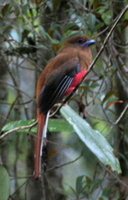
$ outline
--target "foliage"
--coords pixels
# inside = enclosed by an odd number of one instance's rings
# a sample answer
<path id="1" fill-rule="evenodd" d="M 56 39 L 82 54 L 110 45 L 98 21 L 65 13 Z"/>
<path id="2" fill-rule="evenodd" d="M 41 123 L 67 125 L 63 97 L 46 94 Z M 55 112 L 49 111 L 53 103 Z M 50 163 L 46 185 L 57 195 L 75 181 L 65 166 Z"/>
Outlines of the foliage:
<path id="1" fill-rule="evenodd" d="M 120 167 L 118 161 L 114 156 L 113 154 L 113 150 L 105 138 L 96 130 L 92 129 L 92 127 L 84 120 L 78 116 L 76 112 L 71 109 L 70 107 L 66 106 L 64 106 L 61 110 L 61 112 L 65 119 L 73 126 L 74 130 L 82 141 L 96 156 L 103 164 L 107 166 L 111 166 L 112 170 L 117 172 L 120 173 Z"/>
<path id="2" fill-rule="evenodd" d="M 104 187 L 103 188 L 101 195 L 102 196 L 99 196 L 98 200 L 102 200 L 106 197 L 107 199 L 112 193 L 112 192 L 111 188 L 106 187 L 102 186 L 103 182 L 103 181 L 104 180 L 100 179 L 93 180 L 86 176 L 83 175 L 78 177 L 77 176 L 75 189 L 69 186 L 69 188 L 67 192 L 62 191 L 64 190 L 59 189 L 60 192 L 64 194 L 64 195 L 68 197 L 69 196 L 71 197 L 69 198 L 73 200 L 82 199 L 92 199 L 92 200 L 96 198 L 97 194 L 98 191 L 100 187 Z M 96 196 L 93 196 L 94 195 Z"/>
<path id="3" fill-rule="evenodd" d="M 20 120 L 8 123 L 4 126 L 3 125 L 2 132 L 8 131 L 17 127 L 19 127 L 19 131 L 18 129 L 17 132 L 23 132 L 23 129 L 20 129 L 23 127 L 24 128 L 24 132 L 36 133 L 35 132 L 37 131 L 37 127 L 27 128 L 25 127 L 28 126 L 35 122 L 35 120 L 33 119 L 29 120 Z M 61 132 L 65 131 L 72 132 L 73 130 L 73 129 L 65 120 L 61 119 L 49 119 L 48 126 L 48 130 L 51 132 Z M 35 125 L 36 127 L 36 124 Z"/>
<path id="4" fill-rule="evenodd" d="M 1 140 L 1 158 L 10 176 L 13 176 L 10 182 L 10 199 L 41 199 L 44 194 L 40 193 L 39 188 L 44 188 L 43 183 L 37 187 L 37 182 L 33 183 L 28 177 L 31 177 L 33 173 L 33 136 L 36 131 L 36 127 L 21 129 L 22 126 L 28 126 L 34 123 L 36 116 L 35 87 L 38 75 L 49 60 L 61 46 L 65 38 L 76 33 L 85 33 L 96 40 L 96 46 L 92 49 L 94 58 L 102 45 L 105 37 L 113 25 L 115 19 L 127 3 L 126 1 L 86 0 L 73 0 L 69 1 L 61 0 L 23 0 L 11 0 L 0 3 L 0 17 L 1 21 L 0 28 L 0 59 L 1 63 L 0 70 L 0 87 L 1 95 L 0 99 L 1 121 L 0 123 L 2 132 L 1 139 L 4 135 L 4 131 L 13 131 Z M 124 191 L 123 195 L 127 196 L 127 181 L 124 181 L 127 176 L 127 136 L 127 120 L 128 98 L 126 85 L 128 84 L 127 80 L 127 30 L 128 12 L 126 12 L 117 25 L 95 65 L 87 77 L 85 83 L 82 83 L 77 92 L 71 98 L 69 102 L 71 108 L 64 106 L 61 110 L 61 114 L 57 112 L 55 117 L 50 118 L 48 129 L 50 132 L 61 131 L 61 139 L 49 142 L 50 146 L 55 142 L 54 148 L 48 151 L 50 160 L 60 153 L 62 158 L 62 162 L 59 160 L 59 169 L 63 169 L 63 175 L 58 182 L 63 182 L 63 188 L 57 185 L 55 179 L 45 181 L 52 184 L 47 187 L 52 189 L 46 192 L 50 195 L 55 191 L 63 194 L 63 198 L 70 199 L 95 199 L 96 196 L 98 200 L 117 199 L 122 195 L 121 191 Z M 5 180 L 2 175 L 0 176 L 4 187 L 0 192 L 4 191 L 6 200 L 9 195 L 9 178 L 1 164 L 0 173 L 4 174 Z M 62 167 L 62 163 L 66 163 L 69 157 L 71 159 L 81 152 L 85 152 L 82 158 L 66 167 Z M 119 163 L 121 168 L 124 179 L 122 179 L 108 167 L 120 172 Z M 101 162 L 106 165 L 110 165 L 106 167 L 101 166 Z M 64 120 L 62 116 L 68 119 L 69 123 Z M 61 151 L 55 149 L 60 145 Z M 56 181 L 59 175 L 59 171 L 56 175 Z M 17 126 L 20 130 L 14 131 Z M 71 115 L 76 115 L 70 120 Z M 68 157 L 63 159 L 63 154 Z M 52 199 L 57 199 L 53 194 Z M 58 166 L 57 161 L 54 166 Z M 59 195 L 58 199 L 63 199 Z M 72 134 L 75 130 L 76 134 Z"/>

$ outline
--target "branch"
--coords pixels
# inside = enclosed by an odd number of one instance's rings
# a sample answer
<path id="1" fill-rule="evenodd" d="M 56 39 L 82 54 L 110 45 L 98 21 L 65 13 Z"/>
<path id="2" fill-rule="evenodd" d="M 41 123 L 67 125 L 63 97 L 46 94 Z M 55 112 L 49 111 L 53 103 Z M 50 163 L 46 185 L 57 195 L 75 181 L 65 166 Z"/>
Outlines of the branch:
<path id="1" fill-rule="evenodd" d="M 122 112 L 116 121 L 113 123 L 114 125 L 118 124 L 125 114 L 128 109 L 128 104 L 127 104 Z"/>
<path id="2" fill-rule="evenodd" d="M 13 85 L 4 81 L 0 80 L 0 83 L 5 84 L 11 87 L 17 91 L 17 93 L 20 92 L 24 94 L 24 96 L 25 94 L 27 98 L 28 97 L 30 99 L 32 99 L 32 97 L 30 97 L 27 93 L 22 90 L 18 88 L 18 86 Z"/>
<path id="3" fill-rule="evenodd" d="M 18 54 L 23 55 L 25 54 L 29 55 L 30 53 L 34 53 L 36 49 L 36 47 L 31 45 L 27 46 L 29 47 L 22 46 L 24 47 L 20 47 L 8 49 L 4 51 L 5 54 L 11 56 L 11 55 L 14 56 Z"/>
<path id="4" fill-rule="evenodd" d="M 83 153 L 83 151 L 80 155 L 80 156 L 73 160 L 62 164 L 61 165 L 57 165 L 45 171 L 47 173 L 48 172 L 59 168 L 73 163 L 80 159 L 82 157 Z"/>
<path id="5" fill-rule="evenodd" d="M 35 123 L 29 125 L 16 127 L 10 130 L 3 133 L 0 137 L 0 139 L 2 139 L 8 135 L 9 133 L 19 130 L 28 129 L 26 128 L 31 128 L 37 124 L 37 121 L 33 122 Z"/>

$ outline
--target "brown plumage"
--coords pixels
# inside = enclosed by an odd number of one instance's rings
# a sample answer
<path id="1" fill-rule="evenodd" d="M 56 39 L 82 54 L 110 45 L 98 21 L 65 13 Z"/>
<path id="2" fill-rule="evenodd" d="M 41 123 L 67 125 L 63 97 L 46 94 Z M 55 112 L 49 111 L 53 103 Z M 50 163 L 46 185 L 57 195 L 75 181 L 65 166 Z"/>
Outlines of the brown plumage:
<path id="1" fill-rule="evenodd" d="M 82 77 L 86 74 L 89 66 L 91 64 L 92 56 L 89 46 L 94 43 L 94 40 L 90 40 L 86 35 L 75 35 L 75 36 L 68 38 L 64 43 L 62 47 L 54 58 L 49 61 L 45 68 L 42 72 L 38 80 L 36 94 L 38 105 L 37 109 L 38 127 L 36 138 L 35 147 L 35 173 L 34 175 L 36 178 L 40 176 L 40 155 L 43 131 L 48 111 L 52 108 L 54 104 L 64 97 L 62 96 L 69 94 L 77 85 L 80 81 Z"/>

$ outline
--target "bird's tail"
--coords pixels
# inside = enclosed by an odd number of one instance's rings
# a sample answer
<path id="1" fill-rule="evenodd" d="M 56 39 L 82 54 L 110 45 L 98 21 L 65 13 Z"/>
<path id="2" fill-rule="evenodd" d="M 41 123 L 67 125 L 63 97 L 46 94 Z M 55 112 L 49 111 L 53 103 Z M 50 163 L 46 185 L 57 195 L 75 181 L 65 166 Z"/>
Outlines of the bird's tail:
<path id="1" fill-rule="evenodd" d="M 49 114 L 48 112 L 46 115 L 40 114 L 38 118 L 38 125 L 36 137 L 35 144 L 35 148 L 34 163 L 34 168 L 35 172 L 34 173 L 34 177 L 37 178 L 41 175 L 41 158 L 43 145 L 45 141 L 45 139 L 47 136 L 47 126 Z"/>

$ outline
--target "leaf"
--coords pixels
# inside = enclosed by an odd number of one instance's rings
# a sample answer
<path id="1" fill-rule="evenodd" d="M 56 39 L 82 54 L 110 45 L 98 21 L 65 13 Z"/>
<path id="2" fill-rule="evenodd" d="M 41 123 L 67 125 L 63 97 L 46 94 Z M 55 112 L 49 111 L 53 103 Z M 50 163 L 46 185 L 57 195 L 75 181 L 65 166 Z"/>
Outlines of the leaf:
<path id="1" fill-rule="evenodd" d="M 79 26 L 78 28 L 77 24 L 73 23 L 66 23 L 63 29 L 64 33 L 65 32 L 69 30 L 79 30 Z"/>
<path id="2" fill-rule="evenodd" d="M 45 30 L 41 25 L 39 25 L 39 29 L 42 36 L 43 34 L 43 37 L 45 40 L 50 42 L 54 44 L 59 44 L 60 42 L 56 39 L 52 38 Z"/>
<path id="3" fill-rule="evenodd" d="M 79 194 L 81 193 L 82 189 L 83 178 L 86 176 L 83 175 L 78 177 L 77 176 L 76 183 L 76 193 Z"/>
<path id="4" fill-rule="evenodd" d="M 94 128 L 99 131 L 102 135 L 107 136 L 109 131 L 110 131 L 110 127 L 108 122 L 107 124 L 106 121 L 99 119 L 92 119 L 93 125 Z"/>
<path id="5" fill-rule="evenodd" d="M 89 27 L 92 31 L 93 30 L 95 25 L 96 19 L 95 15 L 91 13 L 89 13 L 87 17 L 87 19 L 89 23 Z"/>
<path id="6" fill-rule="evenodd" d="M 6 170 L 3 165 L 0 165 L 0 199 L 5 200 L 7 200 L 9 196 L 10 190 L 10 181 L 9 176 Z"/>
<path id="7" fill-rule="evenodd" d="M 63 132 L 61 131 L 65 132 L 64 131 L 72 132 L 74 131 L 72 127 L 69 123 L 62 119 L 49 119 L 48 126 L 48 130 L 51 132 Z M 35 119 L 30 119 L 32 120 L 23 120 L 13 121 L 3 126 L 2 131 L 5 132 L 3 131 L 8 131 L 14 128 L 19 127 L 30 125 L 35 122 Z M 30 128 L 23 129 L 21 130 L 17 130 L 17 132 L 29 132 L 27 131 L 35 133 L 37 131 L 37 127 L 36 126 L 30 129 Z"/>
<path id="8" fill-rule="evenodd" d="M 65 106 L 63 106 L 60 111 L 63 116 L 73 127 L 75 131 L 78 136 L 82 141 L 94 154 L 104 165 L 107 165 L 111 166 L 112 170 L 117 171 L 119 174 L 121 171 L 118 159 L 115 157 L 113 153 L 113 149 L 103 135 L 98 131 L 92 128 L 87 121 L 81 118 L 72 108 L 67 105 Z"/>
<path id="9" fill-rule="evenodd" d="M 2 131 L 7 131 L 12 129 L 16 127 L 24 126 L 29 125 L 33 123 L 34 123 L 35 119 L 31 119 L 33 120 L 23 120 L 13 121 L 11 122 L 6 124 L 2 129 Z M 23 132 L 23 130 L 18 130 L 21 131 Z"/>
<path id="10" fill-rule="evenodd" d="M 74 131 L 71 125 L 66 121 L 62 119 L 49 119 L 48 126 L 49 131 L 52 132 L 65 132 L 63 131 L 73 132 Z"/>
<path id="11" fill-rule="evenodd" d="M 77 30 L 69 30 L 71 29 L 67 30 L 67 31 L 63 33 L 63 37 L 64 39 L 74 35 L 77 34 L 81 34 L 81 31 Z"/>

